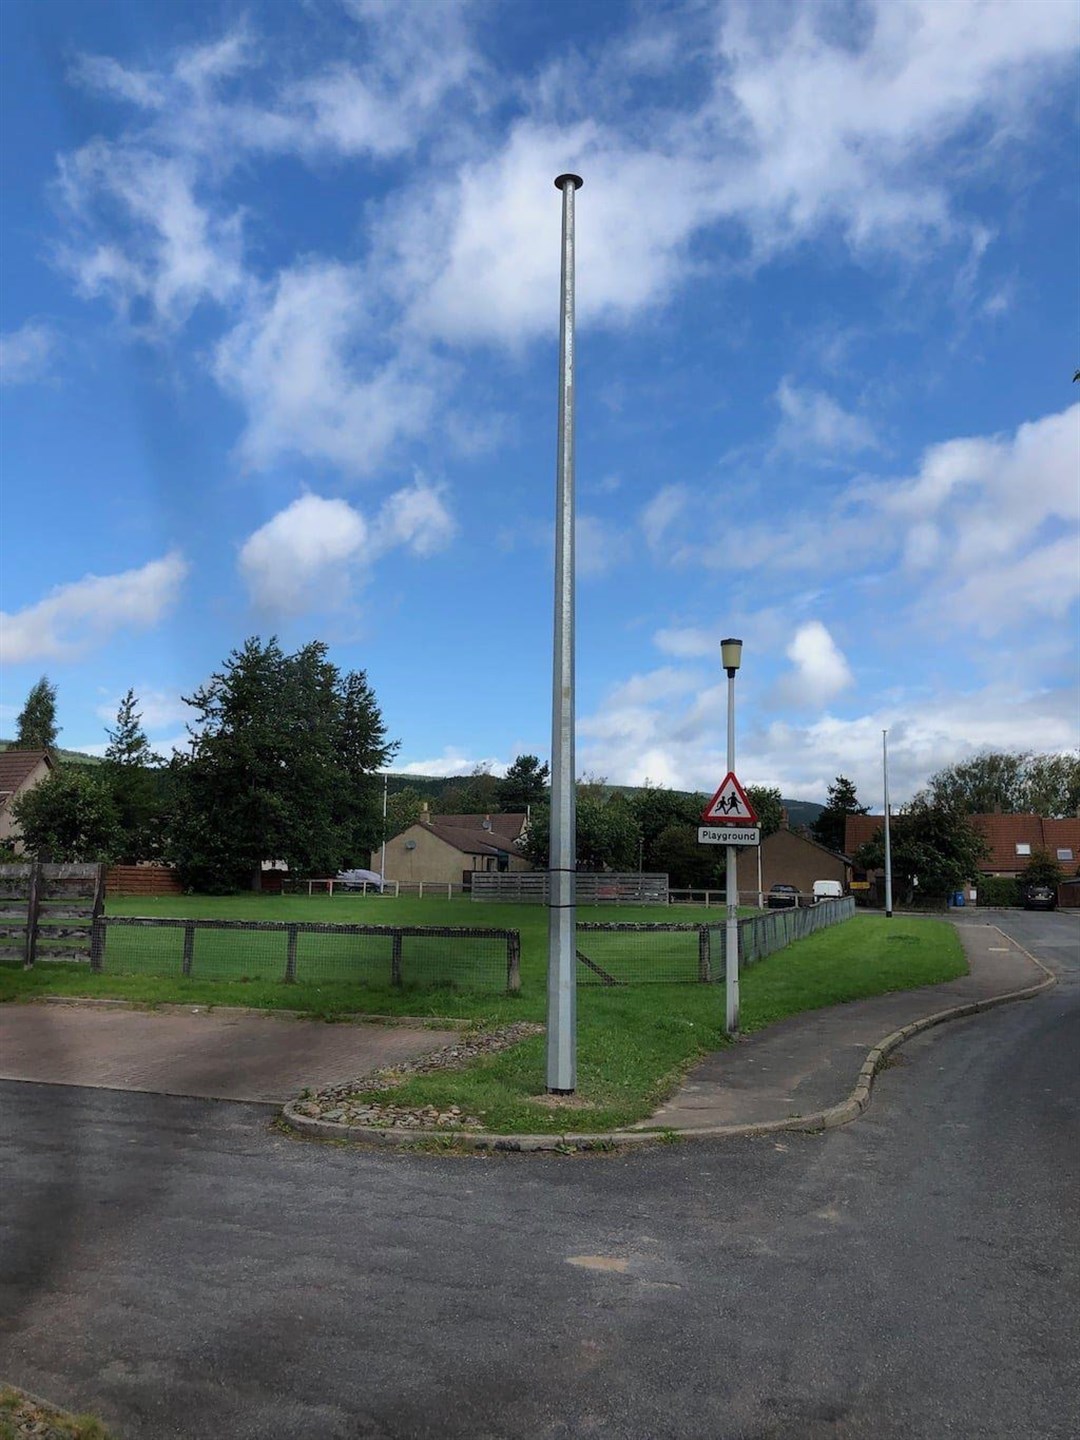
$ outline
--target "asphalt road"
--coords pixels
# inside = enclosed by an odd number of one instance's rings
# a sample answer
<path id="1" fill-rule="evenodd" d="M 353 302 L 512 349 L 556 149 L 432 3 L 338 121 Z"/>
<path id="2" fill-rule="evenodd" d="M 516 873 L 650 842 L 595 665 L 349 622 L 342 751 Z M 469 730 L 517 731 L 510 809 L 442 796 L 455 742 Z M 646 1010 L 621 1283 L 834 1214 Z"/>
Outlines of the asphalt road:
<path id="1" fill-rule="evenodd" d="M 1080 1430 L 1080 1225 L 1080 921 L 1069 915 L 1010 915 L 1000 923 L 1063 976 L 1043 997 L 940 1028 L 911 1043 L 879 1080 L 870 1111 L 853 1125 L 823 1135 L 686 1143 L 615 1157 L 434 1158 L 301 1143 L 270 1130 L 263 1110 L 223 1103 L 13 1083 L 3 1085 L 0 1375 L 69 1406 L 97 1411 L 125 1437 L 312 1437 L 733 1437 L 1074 1437 Z"/>

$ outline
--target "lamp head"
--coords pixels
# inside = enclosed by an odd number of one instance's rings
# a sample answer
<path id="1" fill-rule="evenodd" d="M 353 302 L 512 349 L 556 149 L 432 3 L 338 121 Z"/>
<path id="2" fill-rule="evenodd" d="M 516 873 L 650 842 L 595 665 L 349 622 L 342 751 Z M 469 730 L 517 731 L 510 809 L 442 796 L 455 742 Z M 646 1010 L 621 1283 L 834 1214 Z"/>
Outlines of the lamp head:
<path id="1" fill-rule="evenodd" d="M 741 639 L 733 638 L 728 638 L 721 641 L 721 647 L 722 663 L 729 678 L 733 678 L 735 674 L 740 667 L 742 647 L 743 643 Z"/>

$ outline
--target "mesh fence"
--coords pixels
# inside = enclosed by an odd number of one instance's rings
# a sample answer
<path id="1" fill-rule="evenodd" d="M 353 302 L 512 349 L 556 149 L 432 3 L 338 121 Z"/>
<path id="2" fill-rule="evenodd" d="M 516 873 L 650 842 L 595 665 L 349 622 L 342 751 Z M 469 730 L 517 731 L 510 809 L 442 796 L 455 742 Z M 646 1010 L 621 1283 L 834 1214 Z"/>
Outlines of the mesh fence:
<path id="1" fill-rule="evenodd" d="M 577 924 L 577 981 L 579 985 L 634 985 L 648 983 L 706 983 L 723 981 L 725 974 L 726 927 L 722 920 L 705 924 L 650 924 L 583 922 Z M 847 897 L 806 908 L 770 912 L 739 920 L 739 963 L 743 968 L 799 939 L 851 917 L 855 908 L 853 898 Z"/>
<path id="2" fill-rule="evenodd" d="M 520 943 L 518 931 L 464 927 L 389 927 L 306 922 L 263 922 L 105 917 L 98 922 L 92 964 L 101 972 L 169 977 L 183 975 L 214 980 L 344 982 L 374 986 L 447 987 L 492 991 L 515 990 L 520 987 Z"/>

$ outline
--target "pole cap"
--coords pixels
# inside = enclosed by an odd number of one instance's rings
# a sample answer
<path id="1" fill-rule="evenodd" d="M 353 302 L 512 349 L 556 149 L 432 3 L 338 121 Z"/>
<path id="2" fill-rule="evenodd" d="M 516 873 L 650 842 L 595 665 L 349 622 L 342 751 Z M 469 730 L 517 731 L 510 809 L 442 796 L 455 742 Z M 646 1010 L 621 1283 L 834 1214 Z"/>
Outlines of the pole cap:
<path id="1" fill-rule="evenodd" d="M 571 183 L 575 190 L 582 187 L 583 183 L 582 177 L 572 173 L 565 173 L 559 175 L 554 181 L 555 187 L 560 190 L 564 189 L 567 182 Z"/>

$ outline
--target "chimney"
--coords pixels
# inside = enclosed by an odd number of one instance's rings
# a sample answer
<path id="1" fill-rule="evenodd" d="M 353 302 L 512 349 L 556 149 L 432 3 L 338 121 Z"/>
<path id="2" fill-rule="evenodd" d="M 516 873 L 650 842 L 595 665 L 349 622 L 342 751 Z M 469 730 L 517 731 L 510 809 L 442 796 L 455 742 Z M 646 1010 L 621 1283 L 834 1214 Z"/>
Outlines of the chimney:
<path id="1" fill-rule="evenodd" d="M 419 822 L 423 824 L 430 824 L 431 820 L 430 810 L 428 801 L 424 800 L 422 804 L 419 818 Z"/>
<path id="2" fill-rule="evenodd" d="M 487 831 L 492 830 L 492 824 L 490 814 L 485 814 L 483 818 L 481 828 Z"/>
<path id="3" fill-rule="evenodd" d="M 786 807 L 782 807 L 781 811 L 780 826 L 780 830 L 790 830 L 790 818 Z"/>

